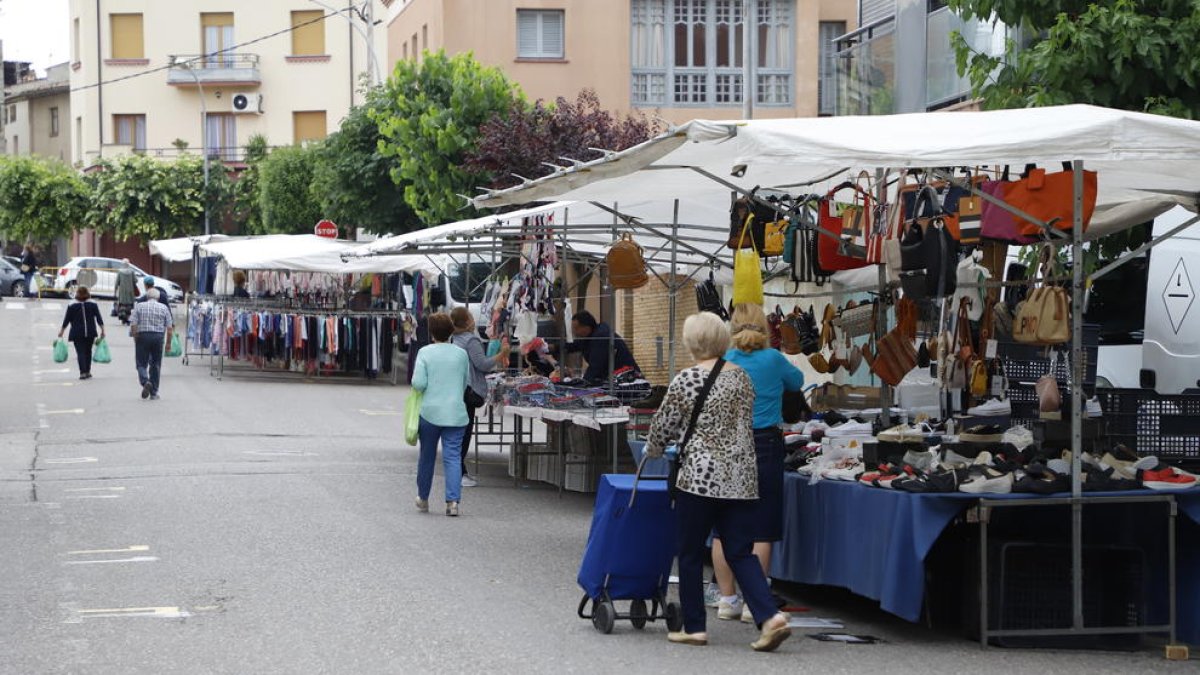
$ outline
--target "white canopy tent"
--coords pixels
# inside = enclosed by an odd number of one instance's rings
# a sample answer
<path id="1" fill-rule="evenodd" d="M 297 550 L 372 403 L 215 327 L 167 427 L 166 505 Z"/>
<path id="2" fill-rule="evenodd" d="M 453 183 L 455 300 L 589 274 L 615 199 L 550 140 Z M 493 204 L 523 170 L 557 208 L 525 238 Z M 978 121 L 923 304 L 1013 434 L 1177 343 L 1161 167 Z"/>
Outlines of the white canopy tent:
<path id="1" fill-rule="evenodd" d="M 479 207 L 524 203 L 549 198 L 603 202 L 664 199 L 703 200 L 720 191 L 715 178 L 746 190 L 759 186 L 818 192 L 863 170 L 880 168 L 1012 165 L 1018 170 L 1030 161 L 1056 169 L 1061 161 L 1080 160 L 1100 174 L 1097 209 L 1085 239 L 1091 239 L 1152 218 L 1178 203 L 1196 212 L 1200 198 L 1195 180 L 1200 174 L 1200 122 L 1082 105 L 1052 107 L 980 112 L 931 113 L 721 122 L 696 120 L 645 143 L 507 190 L 491 191 L 473 201 Z"/>
<path id="2" fill-rule="evenodd" d="M 199 245 L 202 252 L 222 257 L 231 268 L 249 270 L 288 270 L 292 271 L 339 274 L 359 273 L 434 272 L 443 261 L 439 258 L 430 259 L 423 257 L 348 257 L 352 253 L 368 244 L 329 239 L 310 235 L 267 235 L 258 237 L 212 241 Z"/>
<path id="3" fill-rule="evenodd" d="M 220 234 L 213 234 L 151 241 L 149 248 L 151 254 L 159 256 L 166 262 L 180 262 L 192 260 L 194 246 L 211 242 L 226 241 L 234 238 L 229 236 Z"/>

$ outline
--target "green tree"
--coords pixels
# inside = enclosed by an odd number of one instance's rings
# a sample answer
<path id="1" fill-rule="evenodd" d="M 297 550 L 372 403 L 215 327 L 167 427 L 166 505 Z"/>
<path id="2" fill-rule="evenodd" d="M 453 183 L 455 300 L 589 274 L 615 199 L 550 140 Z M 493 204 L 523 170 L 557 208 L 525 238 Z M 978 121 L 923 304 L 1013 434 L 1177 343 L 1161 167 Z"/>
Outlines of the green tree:
<path id="1" fill-rule="evenodd" d="M 218 163 L 210 166 L 208 189 L 206 194 L 202 157 L 184 156 L 170 163 L 139 155 L 130 155 L 114 159 L 102 159 L 86 178 L 90 192 L 90 204 L 87 220 L 90 227 L 112 232 L 117 239 L 160 239 L 203 232 L 206 201 L 209 208 L 210 225 L 218 225 L 227 214 L 231 199 L 231 185 L 223 165 Z"/>
<path id="2" fill-rule="evenodd" d="M 33 156 L 0 156 L 0 235 L 11 240 L 28 240 L 43 242 L 67 236 L 83 223 L 88 209 L 88 193 L 83 180 L 76 171 L 62 162 Z"/>
<path id="3" fill-rule="evenodd" d="M 969 76 L 974 94 L 982 98 L 984 108 L 993 109 L 1079 103 L 1192 118 L 1200 111 L 1200 12 L 1200 4 L 1186 0 L 1117 0 L 1101 3 L 1078 0 L 949 0 L 949 6 L 965 19 L 997 20 L 1031 38 L 1022 43 L 1009 39 L 1004 54 L 993 56 L 973 51 L 960 34 L 953 37 L 959 72 Z"/>
<path id="4" fill-rule="evenodd" d="M 262 211 L 260 203 L 261 187 L 261 165 L 269 151 L 267 138 L 261 134 L 255 134 L 249 138 L 245 147 L 246 168 L 239 173 L 233 185 L 233 219 L 243 233 L 260 233 L 265 231 L 262 220 Z"/>
<path id="5" fill-rule="evenodd" d="M 518 88 L 497 69 L 481 65 L 469 53 L 449 57 L 440 51 L 426 54 L 420 62 L 409 60 L 400 61 L 383 88 L 383 107 L 371 109 L 370 116 L 377 124 L 382 138 L 379 144 L 380 153 L 399 162 L 391 171 L 393 182 L 404 187 L 406 200 L 420 219 L 428 224 L 460 219 L 465 216 L 462 195 L 471 195 L 475 186 L 486 184 L 489 177 L 465 165 L 465 157 L 476 145 L 480 127 L 494 116 L 507 114 L 514 100 L 523 97 Z"/>
<path id="6" fill-rule="evenodd" d="M 419 220 L 405 199 L 404 188 L 392 180 L 392 172 L 400 167 L 396 155 L 385 155 L 380 149 L 381 136 L 378 125 L 371 119 L 371 112 L 385 105 L 381 88 L 368 91 L 365 105 L 354 107 L 343 121 L 339 130 L 328 137 L 317 147 L 312 190 L 324 216 L 349 227 L 361 227 L 378 234 L 393 234 L 420 228 Z"/>
<path id="7" fill-rule="evenodd" d="M 315 225 L 322 217 L 320 205 L 312 194 L 313 172 L 318 145 L 306 145 L 276 148 L 258 164 L 260 185 L 259 204 L 261 211 L 261 230 L 246 230 L 250 234 L 277 233 L 311 233 Z"/>

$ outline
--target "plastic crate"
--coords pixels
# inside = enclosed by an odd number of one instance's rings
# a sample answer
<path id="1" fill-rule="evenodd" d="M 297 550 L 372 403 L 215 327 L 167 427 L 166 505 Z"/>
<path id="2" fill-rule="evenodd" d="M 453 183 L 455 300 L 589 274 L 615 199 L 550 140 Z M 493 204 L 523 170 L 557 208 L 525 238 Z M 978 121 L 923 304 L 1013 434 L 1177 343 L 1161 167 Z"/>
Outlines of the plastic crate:
<path id="1" fill-rule="evenodd" d="M 1047 348 L 1012 342 L 999 342 L 997 354 L 1010 383 L 1032 383 L 1051 371 L 1049 354 Z M 1069 344 L 1063 347 L 1071 359 L 1083 359 L 1084 369 L 1083 385 L 1089 389 L 1095 385 L 1100 328 L 1098 324 L 1085 324 L 1083 328 L 1083 350 L 1072 349 Z M 1061 384 L 1071 382 L 1072 374 L 1069 361 L 1060 357 L 1055 362 L 1053 373 Z"/>
<path id="2" fill-rule="evenodd" d="M 1072 623 L 1071 549 L 1065 545 L 1025 542 L 996 542 L 999 548 L 998 569 L 993 568 L 993 582 L 990 589 L 990 628 L 1000 630 L 1027 630 L 1069 628 Z M 1083 605 L 1084 625 L 1090 627 L 1137 627 L 1145 622 L 1145 558 L 1141 549 L 1128 547 L 1092 546 L 1083 549 Z M 992 638 L 995 645 L 1011 647 L 1086 648 L 1138 648 L 1141 637 L 1135 633 L 1100 636 L 1052 636 Z"/>
<path id="3" fill-rule="evenodd" d="M 1169 463 L 1193 467 L 1200 466 L 1200 397 L 1184 395 L 1162 395 L 1151 390 L 1135 389 L 1098 389 L 1097 394 L 1106 420 L 1108 437 L 1115 443 L 1122 443 L 1141 456 L 1154 456 Z"/>

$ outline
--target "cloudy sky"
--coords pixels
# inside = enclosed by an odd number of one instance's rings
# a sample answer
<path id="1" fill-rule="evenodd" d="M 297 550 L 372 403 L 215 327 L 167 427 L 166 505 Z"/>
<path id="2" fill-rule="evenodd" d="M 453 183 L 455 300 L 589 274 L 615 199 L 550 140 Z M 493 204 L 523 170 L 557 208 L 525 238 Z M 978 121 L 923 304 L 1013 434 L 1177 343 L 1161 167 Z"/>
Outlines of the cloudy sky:
<path id="1" fill-rule="evenodd" d="M 70 57 L 69 44 L 68 0 L 0 0 L 0 40 L 3 44 L 3 59 L 11 61 L 30 61 L 38 71 L 43 76 L 47 66 L 67 61 Z"/>

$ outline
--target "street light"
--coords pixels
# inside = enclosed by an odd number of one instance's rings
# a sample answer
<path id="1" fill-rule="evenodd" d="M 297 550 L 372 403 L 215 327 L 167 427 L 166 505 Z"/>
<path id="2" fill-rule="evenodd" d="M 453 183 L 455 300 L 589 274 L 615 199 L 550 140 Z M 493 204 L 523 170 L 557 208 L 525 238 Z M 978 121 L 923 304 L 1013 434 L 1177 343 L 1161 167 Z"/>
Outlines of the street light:
<path id="1" fill-rule="evenodd" d="M 202 120 L 202 138 L 204 197 L 203 207 L 204 211 L 204 232 L 206 236 L 210 235 L 210 220 L 208 204 L 209 198 L 209 148 L 207 128 L 207 114 L 203 88 L 195 69 L 195 60 L 183 62 L 184 67 L 194 79 L 199 92 Z"/>
<path id="2" fill-rule="evenodd" d="M 339 10 L 319 0 L 308 0 L 330 12 L 340 15 L 349 22 L 350 26 L 363 37 L 368 51 L 368 72 L 371 77 L 373 86 L 379 84 L 382 80 L 379 68 L 379 61 L 373 43 L 374 11 L 373 0 L 365 0 L 364 5 L 365 12 L 354 6 Z M 350 10 L 356 11 L 367 25 L 366 31 L 347 13 Z"/>

